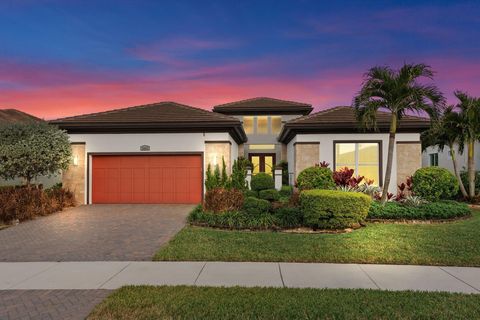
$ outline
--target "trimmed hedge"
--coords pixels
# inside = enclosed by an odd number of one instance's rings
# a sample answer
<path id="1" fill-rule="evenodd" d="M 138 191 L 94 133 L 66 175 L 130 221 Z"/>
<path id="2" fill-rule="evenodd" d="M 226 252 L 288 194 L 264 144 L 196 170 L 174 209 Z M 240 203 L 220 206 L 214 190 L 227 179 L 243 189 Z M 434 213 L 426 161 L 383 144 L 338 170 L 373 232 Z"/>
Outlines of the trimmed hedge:
<path id="1" fill-rule="evenodd" d="M 414 194 L 421 197 L 426 200 L 434 202 L 435 201 L 451 199 L 457 196 L 459 189 L 458 183 L 456 177 L 451 172 L 444 168 L 436 167 L 426 167 L 417 170 L 412 177 Z"/>
<path id="2" fill-rule="evenodd" d="M 282 189 L 279 191 L 281 197 L 290 197 L 293 193 L 293 186 L 288 185 L 284 185 L 280 188 Z"/>
<path id="3" fill-rule="evenodd" d="M 471 211 L 467 204 L 454 201 L 445 200 L 445 201 L 427 203 L 416 207 L 411 206 L 407 206 L 397 202 L 388 202 L 383 205 L 376 201 L 372 203 L 368 215 L 368 219 L 377 219 L 422 220 L 435 220 L 450 219 L 467 216 L 471 215 Z"/>
<path id="4" fill-rule="evenodd" d="M 271 207 L 271 205 L 269 201 L 252 197 L 248 197 L 244 200 L 243 207 L 243 211 L 245 211 L 248 215 L 255 216 L 259 216 L 263 214 L 268 213 Z"/>
<path id="5" fill-rule="evenodd" d="M 301 171 L 297 178 L 297 185 L 300 190 L 323 189 L 335 189 L 335 183 L 333 179 L 333 174 L 330 168 L 324 167 L 311 167 L 305 169 Z"/>
<path id="6" fill-rule="evenodd" d="M 315 229 L 341 229 L 359 226 L 366 218 L 372 201 L 370 197 L 362 193 L 348 192 L 344 192 L 336 190 L 307 190 L 300 193 L 300 202 L 304 217 L 304 224 Z"/>
<path id="7" fill-rule="evenodd" d="M 266 173 L 259 173 L 255 174 L 257 175 L 252 176 L 251 183 L 251 189 L 255 191 L 259 191 L 269 189 L 273 189 L 275 188 L 275 184 L 272 176 Z"/>
<path id="8" fill-rule="evenodd" d="M 258 198 L 270 201 L 276 201 L 280 199 L 280 195 L 278 191 L 275 189 L 265 189 L 267 190 L 263 190 L 259 191 L 259 195 Z"/>
<path id="9" fill-rule="evenodd" d="M 244 192 L 244 196 L 247 197 L 258 197 L 258 192 L 253 190 L 245 190 Z"/>
<path id="10" fill-rule="evenodd" d="M 303 214 L 299 207 L 281 207 L 275 210 L 274 210 L 273 214 L 276 218 L 279 226 L 285 228 L 290 228 L 301 227 L 303 224 Z"/>

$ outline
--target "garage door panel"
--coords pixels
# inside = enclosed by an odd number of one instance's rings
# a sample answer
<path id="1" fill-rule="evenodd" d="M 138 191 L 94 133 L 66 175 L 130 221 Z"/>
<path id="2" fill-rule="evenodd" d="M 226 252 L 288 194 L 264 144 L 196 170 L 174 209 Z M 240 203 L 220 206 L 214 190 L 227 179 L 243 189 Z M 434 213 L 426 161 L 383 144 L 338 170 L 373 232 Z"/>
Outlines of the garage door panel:
<path id="1" fill-rule="evenodd" d="M 200 203 L 202 198 L 202 186 L 203 182 L 202 159 L 200 155 L 168 155 L 128 156 L 119 155 L 105 156 L 92 156 L 92 203 Z"/>

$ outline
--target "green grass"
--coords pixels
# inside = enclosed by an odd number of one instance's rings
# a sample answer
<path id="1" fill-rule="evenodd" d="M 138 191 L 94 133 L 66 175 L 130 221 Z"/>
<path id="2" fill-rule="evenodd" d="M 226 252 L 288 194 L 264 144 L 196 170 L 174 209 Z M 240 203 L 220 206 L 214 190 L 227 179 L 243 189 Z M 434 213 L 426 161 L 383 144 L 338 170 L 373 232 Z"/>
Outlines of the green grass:
<path id="1" fill-rule="evenodd" d="M 159 250 L 153 260 L 222 261 L 263 261 L 308 262 L 365 263 L 438 265 L 467 266 L 480 266 L 480 211 L 476 210 L 470 219 L 440 224 L 370 224 L 366 227 L 350 233 L 338 234 L 293 234 L 274 232 L 250 232 L 218 230 L 198 227 L 186 227 L 181 231 L 164 247 Z"/>
<path id="2" fill-rule="evenodd" d="M 124 287 L 114 293 L 92 311 L 89 320 L 102 319 L 320 319 L 476 319 L 480 318 L 480 295 L 414 292 L 409 291 L 393 292 L 374 290 L 265 288 L 254 288 L 172 287 Z"/>

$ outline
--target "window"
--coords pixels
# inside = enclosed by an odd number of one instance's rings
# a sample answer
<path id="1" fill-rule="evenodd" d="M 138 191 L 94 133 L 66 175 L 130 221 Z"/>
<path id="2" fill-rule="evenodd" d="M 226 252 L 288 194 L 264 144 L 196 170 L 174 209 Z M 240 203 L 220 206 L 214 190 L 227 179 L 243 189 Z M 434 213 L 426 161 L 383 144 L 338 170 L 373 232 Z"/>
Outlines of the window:
<path id="1" fill-rule="evenodd" d="M 429 154 L 430 162 L 430 166 L 438 166 L 438 153 L 431 153 L 433 154 Z"/>
<path id="2" fill-rule="evenodd" d="M 257 128 L 256 133 L 259 134 L 267 134 L 269 130 L 268 129 L 268 117 L 266 116 L 258 116 L 257 119 Z"/>
<path id="3" fill-rule="evenodd" d="M 364 176 L 366 180 L 373 180 L 375 185 L 379 185 L 380 179 L 380 145 L 376 142 L 362 142 L 358 143 L 335 143 L 335 170 L 343 167 L 347 167 L 355 170 L 355 175 L 360 176 Z"/>
<path id="4" fill-rule="evenodd" d="M 275 135 L 280 133 L 282 125 L 282 120 L 280 116 L 272 116 L 271 119 L 271 128 L 272 134 L 276 134 Z"/>
<path id="5" fill-rule="evenodd" d="M 249 149 L 252 150 L 271 150 L 275 149 L 275 145 L 273 144 L 251 144 L 250 146 L 249 144 Z"/>
<path id="6" fill-rule="evenodd" d="M 244 116 L 243 119 L 243 126 L 246 134 L 252 134 L 253 132 L 254 124 L 254 120 L 252 116 Z"/>

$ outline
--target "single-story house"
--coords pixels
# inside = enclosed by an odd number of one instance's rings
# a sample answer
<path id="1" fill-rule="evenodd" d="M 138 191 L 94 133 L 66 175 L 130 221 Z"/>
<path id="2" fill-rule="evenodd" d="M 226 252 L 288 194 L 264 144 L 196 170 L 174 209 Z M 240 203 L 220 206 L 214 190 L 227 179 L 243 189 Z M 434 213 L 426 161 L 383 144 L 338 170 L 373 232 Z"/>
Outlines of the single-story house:
<path id="1" fill-rule="evenodd" d="M 70 136 L 74 157 L 72 165 L 63 175 L 63 185 L 76 193 L 77 201 L 89 204 L 94 203 L 199 203 L 203 199 L 205 174 L 208 164 L 219 166 L 224 158 L 229 172 L 234 160 L 241 156 L 250 159 L 253 165 L 253 174 L 264 172 L 271 174 L 276 165 L 282 161 L 288 161 L 290 184 L 294 184 L 299 172 L 322 161 L 328 161 L 332 169 L 347 166 L 354 168 L 359 173 L 381 185 L 387 156 L 389 113 L 378 113 L 378 132 L 365 132 L 357 128 L 353 109 L 349 107 L 338 107 L 312 114 L 312 106 L 308 104 L 262 97 L 234 102 L 213 107 L 213 112 L 173 102 L 163 102 L 59 119 L 50 122 L 66 130 Z M 396 192 L 396 185 L 421 166 L 420 132 L 428 127 L 428 121 L 419 117 L 407 116 L 402 119 L 397 137 L 393 167 L 393 175 L 390 190 Z"/>
<path id="2" fill-rule="evenodd" d="M 450 148 L 446 146 L 443 151 L 440 151 L 437 146 L 427 147 L 422 156 L 422 167 L 437 166 L 445 168 L 454 173 L 453 164 L 450 153 Z M 467 148 L 466 146 L 464 152 L 460 155 L 458 145 L 454 145 L 454 150 L 456 157 L 459 171 L 467 171 L 468 161 Z M 476 170 L 479 171 L 480 169 L 480 152 L 476 152 L 475 157 L 475 162 Z M 475 150 L 480 150 L 480 142 L 475 142 Z"/>

